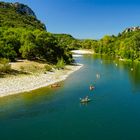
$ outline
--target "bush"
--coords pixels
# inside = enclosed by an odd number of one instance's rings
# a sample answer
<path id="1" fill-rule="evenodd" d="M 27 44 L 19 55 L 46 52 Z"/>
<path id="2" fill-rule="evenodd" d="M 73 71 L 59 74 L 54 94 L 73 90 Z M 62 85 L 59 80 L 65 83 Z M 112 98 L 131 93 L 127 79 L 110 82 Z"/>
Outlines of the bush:
<path id="1" fill-rule="evenodd" d="M 11 64 L 9 64 L 9 60 L 5 58 L 1 58 L 0 61 L 0 73 L 5 73 L 10 71 L 11 69 Z"/>
<path id="2" fill-rule="evenodd" d="M 44 67 L 46 71 L 52 71 L 52 66 L 51 66 L 47 64 L 44 66 Z"/>
<path id="3" fill-rule="evenodd" d="M 65 63 L 63 59 L 63 58 L 59 59 L 58 60 L 58 61 L 56 65 L 56 68 L 61 69 L 63 69 L 65 65 Z"/>

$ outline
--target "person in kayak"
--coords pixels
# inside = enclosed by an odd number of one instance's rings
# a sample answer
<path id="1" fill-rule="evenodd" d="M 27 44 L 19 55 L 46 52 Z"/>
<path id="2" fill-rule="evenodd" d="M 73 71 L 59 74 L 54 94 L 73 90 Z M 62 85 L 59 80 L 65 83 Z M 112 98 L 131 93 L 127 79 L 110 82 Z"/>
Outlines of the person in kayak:
<path id="1" fill-rule="evenodd" d="M 92 90 L 94 89 L 94 86 L 92 85 L 90 85 L 89 89 Z"/>

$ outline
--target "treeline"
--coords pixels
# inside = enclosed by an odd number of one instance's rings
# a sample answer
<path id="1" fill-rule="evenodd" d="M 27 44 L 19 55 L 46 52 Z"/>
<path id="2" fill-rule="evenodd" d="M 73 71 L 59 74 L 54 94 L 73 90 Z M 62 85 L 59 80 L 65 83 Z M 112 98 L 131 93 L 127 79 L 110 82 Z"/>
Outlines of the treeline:
<path id="1" fill-rule="evenodd" d="M 91 49 L 95 51 L 95 53 L 102 54 L 112 55 L 122 59 L 125 59 L 136 60 L 140 61 L 140 31 L 137 31 L 119 34 L 118 36 L 104 36 L 102 39 L 98 40 L 89 40 L 91 39 L 79 40 L 74 38 L 70 35 L 66 34 L 52 34 L 42 30 L 37 29 L 31 30 L 28 28 L 11 28 L 1 27 L 0 30 L 0 57 L 5 58 L 7 58 L 13 61 L 17 59 L 17 58 L 36 59 L 44 59 L 51 63 L 57 63 L 57 60 L 63 58 L 66 63 L 70 63 L 72 60 L 72 56 L 70 52 L 70 50 L 77 49 Z"/>
<path id="2" fill-rule="evenodd" d="M 140 32 L 138 29 L 137 31 L 125 32 L 119 33 L 118 36 L 113 36 L 115 35 L 109 36 L 107 35 L 103 37 L 103 38 L 99 40 L 85 39 L 81 40 L 73 38 L 71 35 L 63 34 L 55 34 L 55 35 L 58 39 L 59 40 L 59 44 L 64 45 L 70 50 L 77 49 L 91 49 L 96 53 L 101 54 L 105 54 L 117 57 L 121 59 L 124 59 L 140 61 Z"/>
<path id="3" fill-rule="evenodd" d="M 57 39 L 59 43 L 61 46 L 65 46 L 70 50 L 80 49 L 81 47 L 81 41 L 77 39 L 76 39 L 72 36 L 68 34 L 53 34 Z"/>
<path id="4" fill-rule="evenodd" d="M 94 53 L 103 54 L 112 55 L 122 59 L 128 59 L 133 61 L 134 60 L 140 61 L 140 31 L 134 31 L 130 32 L 126 32 L 128 33 L 122 32 L 124 33 L 117 35 L 119 36 L 107 36 L 107 35 L 102 38 L 103 39 L 97 40 L 83 40 L 81 43 L 81 47 L 84 48 L 88 49 L 92 49 L 96 52 Z"/>
<path id="5" fill-rule="evenodd" d="M 52 63 L 54 64 L 58 62 L 58 60 L 63 59 L 66 63 L 70 63 L 72 60 L 72 55 L 67 47 L 63 45 L 61 45 L 56 37 L 50 33 L 46 32 L 45 30 L 43 31 L 37 29 L 35 30 L 30 30 L 26 28 L 7 28 L 1 27 L 0 30 L 0 58 L 6 58 L 12 60 L 10 61 L 15 61 L 16 59 L 23 58 L 31 60 L 39 59 L 41 60 L 45 60 L 50 63 Z"/>

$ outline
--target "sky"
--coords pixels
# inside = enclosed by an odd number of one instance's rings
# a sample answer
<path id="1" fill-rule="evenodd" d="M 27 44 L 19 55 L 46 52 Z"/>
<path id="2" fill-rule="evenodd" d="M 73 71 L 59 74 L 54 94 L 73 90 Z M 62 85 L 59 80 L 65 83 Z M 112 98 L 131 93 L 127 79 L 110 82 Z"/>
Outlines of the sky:
<path id="1" fill-rule="evenodd" d="M 125 28 L 135 26 L 139 26 L 140 24 L 140 1 L 138 0 L 3 0 L 1 1 L 10 2 L 19 2 L 28 5 L 35 13 L 38 19 L 45 23 L 48 32 L 57 33 L 62 33 L 71 34 L 73 37 L 81 39 L 99 39 L 103 37 L 105 35 L 116 35 L 120 32 L 122 32 Z"/>

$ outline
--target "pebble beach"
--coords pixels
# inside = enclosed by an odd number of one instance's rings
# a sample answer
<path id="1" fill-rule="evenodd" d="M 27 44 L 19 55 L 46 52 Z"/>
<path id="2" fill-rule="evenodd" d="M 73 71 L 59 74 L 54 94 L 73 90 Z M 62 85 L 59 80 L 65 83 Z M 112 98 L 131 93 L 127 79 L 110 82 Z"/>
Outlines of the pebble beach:
<path id="1" fill-rule="evenodd" d="M 0 78 L 0 97 L 16 94 L 23 93 L 23 92 L 27 92 L 43 87 L 48 86 L 53 84 L 64 80 L 72 73 L 80 69 L 83 66 L 80 64 L 76 65 L 72 65 L 66 66 L 66 69 L 60 70 L 55 70 L 54 72 L 50 72 L 38 74 L 28 75 L 22 75 L 3 78 Z"/>

